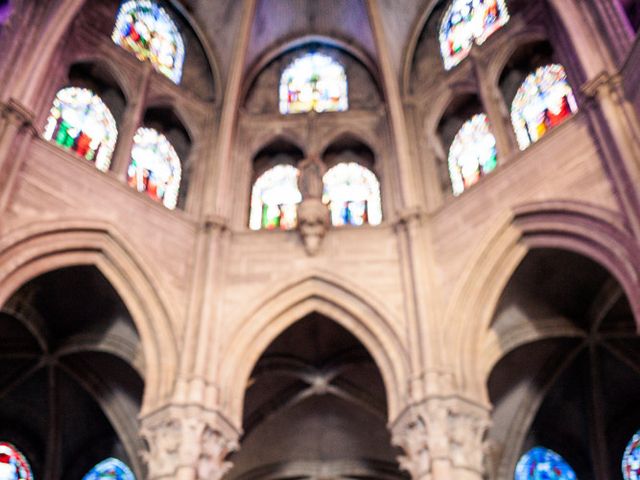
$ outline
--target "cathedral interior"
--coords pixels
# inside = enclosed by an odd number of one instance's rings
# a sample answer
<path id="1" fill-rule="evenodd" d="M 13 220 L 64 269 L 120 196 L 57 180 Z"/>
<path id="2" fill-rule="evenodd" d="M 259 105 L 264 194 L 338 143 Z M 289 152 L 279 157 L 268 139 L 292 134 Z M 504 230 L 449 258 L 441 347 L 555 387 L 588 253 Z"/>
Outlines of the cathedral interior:
<path id="1" fill-rule="evenodd" d="M 640 480 L 640 28 L 639 0 L 0 0 L 0 480 Z"/>

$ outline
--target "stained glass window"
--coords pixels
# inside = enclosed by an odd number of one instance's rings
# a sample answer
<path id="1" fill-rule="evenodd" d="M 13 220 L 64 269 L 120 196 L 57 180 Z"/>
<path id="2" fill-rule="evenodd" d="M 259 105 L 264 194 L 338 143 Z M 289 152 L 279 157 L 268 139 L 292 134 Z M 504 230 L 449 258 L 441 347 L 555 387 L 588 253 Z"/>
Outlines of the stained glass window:
<path id="1" fill-rule="evenodd" d="M 126 464 L 115 458 L 111 457 L 102 461 L 92 468 L 83 478 L 83 480 L 135 480 L 135 476 Z"/>
<path id="2" fill-rule="evenodd" d="M 561 123 L 572 115 L 578 108 L 564 69 L 561 65 L 551 64 L 539 68 L 534 72 L 528 75 L 518 90 L 512 103 L 511 112 L 512 123 L 515 130 L 520 149 L 523 150 L 543 136 L 548 130 Z"/>
<path id="3" fill-rule="evenodd" d="M 324 187 L 323 202 L 329 206 L 333 226 L 354 225 L 359 226 L 365 224 L 377 225 L 381 223 L 382 217 L 380 191 L 379 183 L 375 175 L 368 169 L 354 162 L 339 164 L 328 170 L 323 177 Z"/>
<path id="4" fill-rule="evenodd" d="M 480 45 L 492 34 L 508 22 L 509 14 L 504 0 L 453 0 L 445 13 L 440 29 L 439 38 L 441 53 L 444 61 L 445 69 L 449 70 L 463 60 L 468 54 L 474 42 Z"/>
<path id="5" fill-rule="evenodd" d="M 29 464 L 24 455 L 17 450 L 12 444 L 5 442 L 0 442 L 0 480 L 33 480 L 33 475 Z"/>
<path id="6" fill-rule="evenodd" d="M 104 171 L 108 170 L 117 139 L 117 130 L 116 123 L 110 111 L 98 95 L 88 89 L 73 87 L 61 89 L 56 95 L 44 131 L 44 138 L 72 151 L 78 155 L 94 162 L 99 170 Z"/>
<path id="7" fill-rule="evenodd" d="M 576 480 L 576 475 L 571 467 L 560 455 L 553 451 L 543 447 L 535 447 L 523 455 L 517 464 L 514 479 L 517 480 Z"/>
<path id="8" fill-rule="evenodd" d="M 181 79 L 185 52 L 183 39 L 176 25 L 167 11 L 155 2 L 148 0 L 127 0 L 121 5 L 111 39 L 118 45 L 135 54 L 138 59 L 142 61 L 149 60 L 156 69 L 177 84 Z"/>
<path id="9" fill-rule="evenodd" d="M 458 195 L 478 181 L 480 177 L 494 170 L 497 164 L 496 141 L 490 130 L 488 120 L 485 114 L 477 114 L 464 123 L 454 138 L 449 151 L 448 162 L 449 171 L 454 195 Z"/>
<path id="10" fill-rule="evenodd" d="M 141 192 L 146 192 L 149 197 L 164 204 L 168 209 L 174 209 L 177 203 L 181 177 L 181 163 L 174 148 L 165 136 L 154 129 L 141 127 L 134 136 L 134 140 L 128 172 L 128 184 Z"/>
<path id="11" fill-rule="evenodd" d="M 295 228 L 297 224 L 297 205 L 302 199 L 297 183 L 299 173 L 297 168 L 290 165 L 277 165 L 261 175 L 254 184 L 252 191 L 250 221 L 250 228 L 254 230 L 265 229 L 276 229 L 287 230 Z"/>
<path id="12" fill-rule="evenodd" d="M 347 111 L 348 107 L 347 79 L 344 67 L 332 58 L 326 55 L 318 53 L 310 53 L 294 60 L 284 71 L 281 77 L 279 94 L 280 102 L 280 113 L 285 114 L 298 113 L 314 111 L 319 112 Z"/>
<path id="13" fill-rule="evenodd" d="M 633 435 L 625 450 L 622 461 L 622 471 L 624 480 L 640 480 L 640 430 Z"/>

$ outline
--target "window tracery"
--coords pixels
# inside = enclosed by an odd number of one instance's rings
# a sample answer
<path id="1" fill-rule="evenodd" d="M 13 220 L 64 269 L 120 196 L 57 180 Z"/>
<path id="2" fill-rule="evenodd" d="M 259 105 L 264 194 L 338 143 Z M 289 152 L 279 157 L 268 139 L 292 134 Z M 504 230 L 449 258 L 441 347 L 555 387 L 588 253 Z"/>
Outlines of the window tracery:
<path id="1" fill-rule="evenodd" d="M 449 150 L 448 165 L 452 188 L 454 195 L 459 195 L 467 188 L 478 182 L 481 177 L 494 170 L 497 164 L 496 140 L 490 129 L 486 114 L 476 114 L 464 123 L 454 138 Z"/>
<path id="2" fill-rule="evenodd" d="M 329 112 L 346 111 L 348 107 L 348 99 L 347 78 L 344 66 L 329 56 L 320 53 L 314 52 L 295 59 L 282 73 L 279 86 L 280 113 L 285 114 L 301 113 L 313 111 L 320 112 Z"/>
<path id="3" fill-rule="evenodd" d="M 7 442 L 0 442 L 0 480 L 33 480 L 33 476 L 30 465 L 24 455 L 13 445 Z"/>
<path id="4" fill-rule="evenodd" d="M 440 27 L 439 39 L 441 52 L 446 70 L 449 70 L 461 62 L 468 54 L 472 47 L 474 42 L 479 45 L 483 43 L 496 31 L 508 22 L 509 16 L 505 0 L 453 0 L 446 12 Z"/>
<path id="5" fill-rule="evenodd" d="M 150 61 L 154 68 L 178 85 L 180 83 L 185 54 L 184 41 L 174 21 L 166 10 L 153 1 L 147 0 L 129 0 L 122 4 L 118 13 L 112 36 L 114 43 L 131 52 L 141 61 Z"/>
<path id="6" fill-rule="evenodd" d="M 549 449 L 539 446 L 532 449 L 523 455 L 516 466 L 515 475 L 515 480 L 577 480 L 576 474 L 568 463 L 557 453 Z"/>
<path id="7" fill-rule="evenodd" d="M 117 138 L 117 129 L 115 119 L 108 108 L 99 96 L 89 89 L 73 87 L 60 89 L 56 95 L 44 131 L 44 138 L 89 160 L 95 162 L 97 168 L 102 171 L 108 171 Z"/>
<path id="8" fill-rule="evenodd" d="M 549 130 L 563 122 L 578 110 L 577 104 L 571 88 L 568 82 L 564 68 L 557 63 L 540 67 L 534 72 L 528 75 L 517 91 L 511 107 L 511 114 L 512 122 L 520 149 L 523 150 L 546 134 Z"/>
<path id="9" fill-rule="evenodd" d="M 174 148 L 165 135 L 152 128 L 141 127 L 135 132 L 130 163 L 128 169 L 128 184 L 140 192 L 146 192 L 148 196 L 157 201 L 163 203 L 165 207 L 172 209 L 176 207 L 178 198 L 182 169 L 180 160 Z"/>
<path id="10" fill-rule="evenodd" d="M 104 479 L 121 480 L 136 480 L 134 474 L 124 462 L 112 457 L 102 461 L 93 467 L 83 478 L 83 480 L 100 480 Z"/>
<path id="11" fill-rule="evenodd" d="M 624 452 L 621 466 L 624 480 L 640 480 L 640 430 L 633 435 Z"/>
<path id="12" fill-rule="evenodd" d="M 380 188 L 378 180 L 373 172 L 359 164 L 354 162 L 345 162 L 336 165 L 327 171 L 323 178 L 324 187 L 323 202 L 329 206 L 332 225 L 336 226 L 351 225 L 358 226 L 366 224 L 377 225 L 381 223 L 382 219 Z"/>
<path id="13" fill-rule="evenodd" d="M 267 229 L 272 230 L 276 229 L 289 230 L 297 227 L 297 204 L 301 202 L 302 198 L 297 182 L 299 172 L 297 168 L 290 165 L 280 164 L 271 168 L 258 177 L 253 186 L 251 198 L 250 227 L 253 230 Z"/>

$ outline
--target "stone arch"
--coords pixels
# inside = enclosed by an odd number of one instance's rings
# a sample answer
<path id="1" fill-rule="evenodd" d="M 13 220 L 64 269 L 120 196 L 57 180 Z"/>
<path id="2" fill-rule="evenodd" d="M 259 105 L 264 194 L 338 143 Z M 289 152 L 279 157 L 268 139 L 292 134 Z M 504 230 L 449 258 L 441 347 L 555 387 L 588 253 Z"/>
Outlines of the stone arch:
<path id="1" fill-rule="evenodd" d="M 0 305 L 4 304 L 14 292 L 31 279 L 50 271 L 68 266 L 85 265 L 94 265 L 112 285 L 129 311 L 141 338 L 141 345 L 145 361 L 145 391 L 141 415 L 153 410 L 172 394 L 178 360 L 177 344 L 171 323 L 176 314 L 162 300 L 162 289 L 137 253 L 111 225 L 102 222 L 75 220 L 67 220 L 32 224 L 7 234 L 0 242 Z"/>
<path id="2" fill-rule="evenodd" d="M 329 148 L 337 142 L 344 139 L 352 140 L 361 144 L 371 150 L 375 158 L 381 158 L 380 144 L 370 132 L 353 125 L 340 127 L 328 137 L 324 139 L 318 149 L 322 157 L 328 148 Z"/>
<path id="3" fill-rule="evenodd" d="M 319 44 L 342 51 L 351 56 L 361 63 L 372 77 L 379 92 L 383 93 L 381 78 L 375 61 L 363 50 L 347 40 L 336 37 L 331 37 L 323 35 L 304 35 L 297 38 L 284 41 L 277 44 L 265 50 L 248 70 L 244 78 L 240 98 L 245 100 L 250 90 L 252 85 L 263 70 L 273 61 L 282 55 L 310 44 Z"/>
<path id="4" fill-rule="evenodd" d="M 458 284 L 452 295 L 446 315 L 445 323 L 456 327 L 450 330 L 449 344 L 453 345 L 452 361 L 463 390 L 486 399 L 485 378 L 488 372 L 482 371 L 482 364 L 478 364 L 479 351 L 489 335 L 489 326 L 498 301 L 509 279 L 528 251 L 537 248 L 554 248 L 568 250 L 588 257 L 608 270 L 618 281 L 629 300 L 636 324 L 640 326 L 640 251 L 617 214 L 585 203 L 564 201 L 525 204 L 495 221 L 496 227 L 484 240 L 470 262 L 472 266 Z"/>
<path id="5" fill-rule="evenodd" d="M 370 353 L 379 369 L 384 381 L 388 403 L 388 418 L 390 422 L 397 417 L 407 401 L 407 389 L 409 377 L 409 368 L 407 354 L 403 342 L 392 325 L 391 318 L 383 305 L 357 287 L 324 272 L 311 272 L 304 276 L 285 282 L 273 288 L 249 309 L 247 314 L 242 316 L 223 347 L 222 356 L 225 366 L 220 386 L 221 404 L 233 425 L 242 426 L 244 392 L 253 367 L 264 351 L 277 336 L 306 315 L 314 312 L 322 314 L 342 326 L 357 338 Z"/>
<path id="6" fill-rule="evenodd" d="M 409 95 L 410 91 L 410 80 L 412 72 L 412 67 L 414 58 L 420 37 L 425 26 L 434 9 L 438 5 L 438 0 L 423 0 L 423 6 L 421 9 L 422 13 L 417 16 L 413 26 L 407 43 L 403 51 L 403 57 L 400 84 L 403 96 Z"/>

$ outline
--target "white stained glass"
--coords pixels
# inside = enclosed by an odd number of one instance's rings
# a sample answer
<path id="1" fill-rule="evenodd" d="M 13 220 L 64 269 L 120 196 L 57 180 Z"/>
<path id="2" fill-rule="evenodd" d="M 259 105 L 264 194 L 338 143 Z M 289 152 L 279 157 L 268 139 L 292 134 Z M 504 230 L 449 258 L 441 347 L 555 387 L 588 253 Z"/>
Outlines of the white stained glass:
<path id="1" fill-rule="evenodd" d="M 494 170 L 497 164 L 496 140 L 490 129 L 486 114 L 477 114 L 465 122 L 456 135 L 450 147 L 448 161 L 449 171 L 454 195 L 458 195 L 478 181 L 480 177 Z"/>
<path id="2" fill-rule="evenodd" d="M 453 0 L 446 12 L 441 23 L 439 37 L 441 52 L 446 70 L 450 69 L 462 61 L 468 54 L 474 42 L 480 45 L 492 34 L 508 22 L 509 16 L 505 0 Z"/>
<path id="3" fill-rule="evenodd" d="M 287 230 L 295 227 L 297 223 L 297 211 L 296 206 L 302 199 L 297 183 L 299 173 L 297 168 L 290 165 L 276 165 L 262 174 L 255 182 L 252 190 L 250 220 L 250 229 L 257 230 L 262 228 Z"/>
<path id="4" fill-rule="evenodd" d="M 183 39 L 174 21 L 164 8 L 153 1 L 147 0 L 129 0 L 122 4 L 118 13 L 111 39 L 118 45 L 135 54 L 138 59 L 142 61 L 148 60 L 159 71 L 177 84 L 181 81 L 185 52 Z"/>
<path id="5" fill-rule="evenodd" d="M 68 87 L 59 91 L 56 95 L 44 131 L 44 138 L 57 144 L 95 163 L 97 168 L 102 171 L 108 171 L 117 138 L 117 129 L 115 119 L 100 97 L 89 89 L 73 87 Z"/>
<path id="6" fill-rule="evenodd" d="M 142 127 L 136 131 L 131 156 L 131 160 L 128 171 L 128 181 L 129 185 L 141 192 L 145 192 L 156 201 L 161 201 L 168 209 L 174 209 L 177 203 L 181 177 L 181 165 L 177 153 L 169 141 L 165 136 L 154 129 Z"/>
<path id="7" fill-rule="evenodd" d="M 309 112 L 313 110 L 317 112 L 346 111 L 348 107 L 347 77 L 343 66 L 332 58 L 326 55 L 318 53 L 309 53 L 293 61 L 284 71 L 281 77 L 279 94 L 280 104 L 280 113 L 285 114 Z"/>
<path id="8" fill-rule="evenodd" d="M 382 215 L 380 191 L 380 185 L 375 175 L 368 169 L 354 162 L 338 164 L 327 171 L 323 178 L 324 185 L 323 202 L 329 205 L 333 226 L 370 224 L 375 226 L 382 222 Z"/>
<path id="9" fill-rule="evenodd" d="M 534 72 L 527 76 L 519 88 L 512 103 L 511 114 L 513 127 L 521 150 L 523 150 L 546 134 L 549 130 L 563 122 L 578 110 L 574 95 L 568 82 L 564 68 L 557 64 L 550 64 L 539 68 Z"/>

